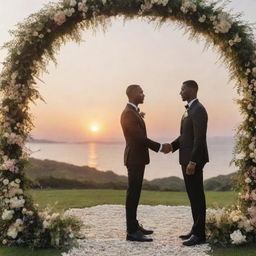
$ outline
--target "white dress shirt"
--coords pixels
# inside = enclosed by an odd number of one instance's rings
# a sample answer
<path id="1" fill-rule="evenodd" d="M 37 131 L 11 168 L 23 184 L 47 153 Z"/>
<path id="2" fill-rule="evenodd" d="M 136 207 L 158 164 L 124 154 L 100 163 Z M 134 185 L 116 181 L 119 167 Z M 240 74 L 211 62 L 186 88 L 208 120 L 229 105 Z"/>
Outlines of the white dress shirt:
<path id="1" fill-rule="evenodd" d="M 139 107 L 134 104 L 130 102 L 128 102 L 128 104 L 134 107 L 137 112 L 139 108 L 137 108 Z"/>
<path id="2" fill-rule="evenodd" d="M 194 101 L 198 99 L 196 98 L 192 100 L 188 103 L 188 107 L 190 108 Z"/>

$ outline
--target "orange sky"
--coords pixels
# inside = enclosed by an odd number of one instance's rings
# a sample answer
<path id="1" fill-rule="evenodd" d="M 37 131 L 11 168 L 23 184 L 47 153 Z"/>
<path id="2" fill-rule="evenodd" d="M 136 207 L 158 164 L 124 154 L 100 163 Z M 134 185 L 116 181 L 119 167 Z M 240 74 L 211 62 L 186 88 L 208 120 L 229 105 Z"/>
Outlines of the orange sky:
<path id="1" fill-rule="evenodd" d="M 157 138 L 168 138 L 178 135 L 180 118 L 184 110 L 184 104 L 179 95 L 180 86 L 184 80 L 195 79 L 199 84 L 199 98 L 208 110 L 209 120 L 208 136 L 225 136 L 234 134 L 234 129 L 241 120 L 238 108 L 232 101 L 238 96 L 233 88 L 235 81 L 229 82 L 229 75 L 225 66 L 218 62 L 219 55 L 211 49 L 203 51 L 204 47 L 204 37 L 198 42 L 189 40 L 187 35 L 183 35 L 184 31 L 177 29 L 172 22 L 164 25 L 159 29 L 155 29 L 155 24 L 149 24 L 145 21 L 135 19 L 124 24 L 121 19 L 115 19 L 105 35 L 101 30 L 95 35 L 90 31 L 83 31 L 84 42 L 79 45 L 71 42 L 62 47 L 57 57 L 58 64 L 56 68 L 51 62 L 48 67 L 49 73 L 42 76 L 44 83 L 38 82 L 39 89 L 47 104 L 40 102 L 32 108 L 35 118 L 35 128 L 33 132 L 33 137 L 55 140 L 77 141 L 79 140 L 122 139 L 122 134 L 119 119 L 121 113 L 127 101 L 125 94 L 126 86 L 132 83 L 140 84 L 144 90 L 146 96 L 144 105 L 140 107 L 146 114 L 146 121 L 150 137 Z M 0 12 L 0 27 L 2 35 L 0 41 L 1 45 L 10 38 L 6 31 L 13 28 L 14 24 L 22 20 L 29 14 L 39 9 L 46 0 L 35 1 L 31 0 L 10 0 L 2 4 Z M 249 0 L 243 0 L 243 6 L 237 1 L 231 1 L 230 6 L 234 8 L 236 12 L 243 8 L 245 18 L 251 22 L 255 22 L 254 14 L 256 10 L 256 2 Z M 99 123 L 102 128 L 98 134 L 93 134 L 88 128 L 91 123 Z M 0 63 L 5 55 L 5 50 L 0 57 Z M 12 10 L 7 16 L 6 10 Z"/>

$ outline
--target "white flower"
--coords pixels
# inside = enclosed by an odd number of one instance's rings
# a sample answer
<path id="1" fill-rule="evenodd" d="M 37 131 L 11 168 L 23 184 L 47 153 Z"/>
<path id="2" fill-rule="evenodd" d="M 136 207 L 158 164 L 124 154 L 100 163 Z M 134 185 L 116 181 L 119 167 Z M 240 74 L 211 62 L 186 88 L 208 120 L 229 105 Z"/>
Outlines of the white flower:
<path id="1" fill-rule="evenodd" d="M 242 235 L 241 231 L 239 230 L 235 230 L 231 235 L 230 233 L 230 237 L 232 241 L 232 244 L 241 244 L 246 242 L 246 236 Z"/>
<path id="2" fill-rule="evenodd" d="M 253 151 L 255 152 L 250 153 L 250 158 L 253 158 L 251 159 L 255 158 L 256 160 L 256 150 Z"/>
<path id="3" fill-rule="evenodd" d="M 248 148 L 252 151 L 254 151 L 255 147 L 255 143 L 253 142 L 251 142 L 248 147 L 250 147 Z"/>
<path id="4" fill-rule="evenodd" d="M 245 217 L 242 217 L 238 224 L 238 227 L 241 229 L 243 229 L 247 232 L 251 232 L 254 228 L 250 220 Z"/>
<path id="5" fill-rule="evenodd" d="M 241 42 L 241 39 L 238 34 L 236 34 L 233 40 L 234 40 L 235 43 L 237 43 Z"/>
<path id="6" fill-rule="evenodd" d="M 141 5 L 141 9 L 142 11 L 149 10 L 151 9 L 153 5 L 150 0 L 144 0 L 144 4 Z"/>
<path id="7" fill-rule="evenodd" d="M 229 41 L 230 46 L 232 46 L 237 43 L 241 42 L 241 39 L 237 33 L 234 38 L 230 40 Z M 246 74 L 248 74 L 248 70 L 249 70 L 249 74 L 251 71 L 250 69 L 247 69 Z"/>
<path id="8" fill-rule="evenodd" d="M 248 176 L 245 180 L 246 183 L 248 184 L 252 182 L 252 181 Z"/>
<path id="9" fill-rule="evenodd" d="M 19 169 L 18 168 L 16 165 L 15 167 L 16 161 L 15 159 L 6 159 L 2 165 L 0 166 L 0 170 L 8 170 L 12 172 L 17 173 Z"/>
<path id="10" fill-rule="evenodd" d="M 80 2 L 82 3 L 78 3 L 78 10 L 83 12 L 87 12 L 88 11 L 88 7 L 86 6 L 85 2 Z"/>
<path id="11" fill-rule="evenodd" d="M 18 188 L 16 189 L 20 188 L 20 185 L 14 181 L 13 181 L 9 183 L 9 188 Z"/>
<path id="12" fill-rule="evenodd" d="M 255 78 L 256 76 L 256 67 L 252 68 L 252 73 Z"/>
<path id="13" fill-rule="evenodd" d="M 22 223 L 24 222 L 20 219 L 16 219 L 16 221 L 14 225 L 17 226 L 24 224 Z"/>
<path id="14" fill-rule="evenodd" d="M 15 226 L 13 225 L 11 225 L 8 230 L 7 233 L 8 236 L 14 239 L 17 237 L 18 233 L 18 232 Z"/>
<path id="15" fill-rule="evenodd" d="M 230 40 L 228 41 L 230 46 L 233 46 L 234 45 L 234 41 L 232 40 Z"/>
<path id="16" fill-rule="evenodd" d="M 13 217 L 14 211 L 13 210 L 9 210 L 5 209 L 2 215 L 2 219 L 5 220 L 11 220 Z"/>
<path id="17" fill-rule="evenodd" d="M 44 220 L 43 223 L 43 228 L 47 229 L 50 225 L 50 222 L 46 220 Z"/>
<path id="18" fill-rule="evenodd" d="M 107 1 L 108 0 L 102 0 L 102 4 L 105 5 Z"/>
<path id="19" fill-rule="evenodd" d="M 158 3 L 159 4 L 163 6 L 166 6 L 168 4 L 169 0 L 159 0 Z"/>
<path id="20" fill-rule="evenodd" d="M 256 200 L 256 190 L 252 190 L 250 196 L 250 198 L 254 200 L 255 202 Z"/>
<path id="21" fill-rule="evenodd" d="M 62 25 L 66 20 L 66 16 L 64 12 L 62 11 L 57 12 L 54 16 L 54 21 L 55 21 L 57 25 Z"/>
<path id="22" fill-rule="evenodd" d="M 233 222 L 238 222 L 240 219 L 240 217 L 238 216 L 234 216 L 232 219 Z"/>
<path id="23" fill-rule="evenodd" d="M 14 197 L 10 199 L 9 204 L 10 204 L 10 208 L 19 208 L 24 207 L 25 201 L 23 198 L 19 199 L 16 197 Z"/>
<path id="24" fill-rule="evenodd" d="M 245 74 L 247 75 L 251 73 L 251 69 L 249 68 L 247 68 Z"/>
<path id="25" fill-rule="evenodd" d="M 22 189 L 12 188 L 10 190 L 9 188 L 8 195 L 9 197 L 13 197 L 17 195 L 22 195 L 23 194 L 23 190 Z"/>
<path id="26" fill-rule="evenodd" d="M 243 227 L 244 228 L 246 232 L 252 232 L 250 231 L 254 230 L 254 228 L 250 221 L 251 220 L 246 220 L 245 222 L 244 220 Z"/>
<path id="27" fill-rule="evenodd" d="M 4 185 L 8 185 L 9 184 L 9 180 L 8 179 L 4 179 L 3 182 Z"/>
<path id="28" fill-rule="evenodd" d="M 247 192 L 244 197 L 244 198 L 246 201 L 250 199 L 250 196 L 248 192 Z"/>
<path id="29" fill-rule="evenodd" d="M 208 18 L 212 21 L 216 20 L 216 16 L 211 16 Z"/>
<path id="30" fill-rule="evenodd" d="M 198 22 L 204 23 L 206 19 L 206 16 L 204 15 L 202 16 L 198 19 L 200 21 Z"/>
<path id="31" fill-rule="evenodd" d="M 56 220 L 59 216 L 59 213 L 53 213 L 51 217 L 51 221 L 52 221 Z"/>
<path id="32" fill-rule="evenodd" d="M 38 32 L 36 30 L 34 33 L 33 31 L 33 36 L 37 37 L 38 36 Z"/>
<path id="33" fill-rule="evenodd" d="M 75 7 L 77 3 L 76 0 L 70 0 L 70 6 L 74 7 L 74 5 Z"/>
<path id="34" fill-rule="evenodd" d="M 252 104 L 250 104 L 252 103 L 248 104 L 247 108 L 248 110 L 252 110 L 253 108 Z"/>
<path id="35" fill-rule="evenodd" d="M 73 8 L 69 8 L 71 9 L 67 9 L 64 11 L 66 16 L 71 17 L 75 11 L 75 9 Z"/>
<path id="36" fill-rule="evenodd" d="M 25 141 L 22 136 L 16 134 L 12 132 L 13 133 L 4 133 L 4 135 L 3 136 L 7 138 L 7 143 L 10 144 L 16 144 L 22 147 L 24 146 Z"/>
<path id="37" fill-rule="evenodd" d="M 181 8 L 180 8 L 183 13 L 188 13 L 190 11 L 195 12 L 197 11 L 197 7 L 195 1 L 191 0 L 183 0 L 182 3 L 182 4 Z"/>
<path id="38" fill-rule="evenodd" d="M 35 213 L 33 211 L 27 211 L 26 214 L 31 216 Z"/>
<path id="39" fill-rule="evenodd" d="M 232 24 L 229 20 L 228 14 L 226 13 L 221 13 L 217 16 L 217 20 L 213 21 L 213 22 L 215 33 L 228 33 L 228 32 L 230 29 L 232 25 Z"/>
<path id="40" fill-rule="evenodd" d="M 20 219 L 16 219 L 16 222 L 13 224 L 16 228 L 18 232 L 21 232 L 24 228 L 23 224 L 24 224 L 22 220 Z"/>

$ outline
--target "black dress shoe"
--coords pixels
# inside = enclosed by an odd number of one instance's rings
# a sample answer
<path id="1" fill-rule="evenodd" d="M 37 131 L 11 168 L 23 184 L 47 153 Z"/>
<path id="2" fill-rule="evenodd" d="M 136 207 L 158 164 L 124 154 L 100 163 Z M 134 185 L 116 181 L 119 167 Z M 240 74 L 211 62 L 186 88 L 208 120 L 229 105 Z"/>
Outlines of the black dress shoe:
<path id="1" fill-rule="evenodd" d="M 131 241 L 146 242 L 151 242 L 154 240 L 151 238 L 149 238 L 144 235 L 139 229 L 138 231 L 137 231 L 134 233 L 129 234 L 128 232 L 126 239 L 126 240 Z"/>
<path id="2" fill-rule="evenodd" d="M 184 235 L 180 235 L 179 238 L 183 240 L 187 240 L 191 237 L 192 233 L 192 232 L 187 233 L 189 234 Z"/>
<path id="3" fill-rule="evenodd" d="M 139 225 L 138 228 L 144 235 L 148 235 L 153 234 L 154 231 L 152 230 L 148 230 L 144 229 L 142 225 Z"/>
<path id="4" fill-rule="evenodd" d="M 206 242 L 206 239 L 203 237 L 199 237 L 194 235 L 190 235 L 192 236 L 187 240 L 183 242 L 183 245 L 187 246 L 191 246 L 204 243 Z"/>

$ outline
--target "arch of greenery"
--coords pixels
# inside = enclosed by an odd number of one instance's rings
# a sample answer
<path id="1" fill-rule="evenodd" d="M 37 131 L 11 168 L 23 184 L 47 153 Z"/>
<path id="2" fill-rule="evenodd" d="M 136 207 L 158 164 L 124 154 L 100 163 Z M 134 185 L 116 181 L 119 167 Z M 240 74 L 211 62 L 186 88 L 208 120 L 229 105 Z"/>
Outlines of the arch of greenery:
<path id="1" fill-rule="evenodd" d="M 238 169 L 237 186 L 240 190 L 237 206 L 232 209 L 217 209 L 208 211 L 207 226 L 210 241 L 225 244 L 239 244 L 255 240 L 256 220 L 256 86 L 256 47 L 250 26 L 239 20 L 239 15 L 233 15 L 224 11 L 224 7 L 217 2 L 213 3 L 202 0 L 63 0 L 56 4 L 49 4 L 37 13 L 31 15 L 23 22 L 17 25 L 17 29 L 12 31 L 13 40 L 5 44 L 8 52 L 0 78 L 0 88 L 3 96 L 1 101 L 0 150 L 0 195 L 1 199 L 0 216 L 0 240 L 2 244 L 40 247 L 53 246 L 62 246 L 68 243 L 73 233 L 79 230 L 80 222 L 72 217 L 66 217 L 45 211 L 41 212 L 35 207 L 27 192 L 28 184 L 24 170 L 29 155 L 25 147 L 25 142 L 31 131 L 33 124 L 29 108 L 30 103 L 35 101 L 41 97 L 35 86 L 35 79 L 44 71 L 49 60 L 55 61 L 54 56 L 62 44 L 69 40 L 80 41 L 80 32 L 89 28 L 97 29 L 99 25 L 105 27 L 109 18 L 117 16 L 122 16 L 127 19 L 144 17 L 150 21 L 155 20 L 161 23 L 172 21 L 184 28 L 190 33 L 192 38 L 203 35 L 207 44 L 216 46 L 228 67 L 232 79 L 236 80 L 236 87 L 240 98 L 237 102 L 245 118 L 237 130 L 234 161 Z"/>

